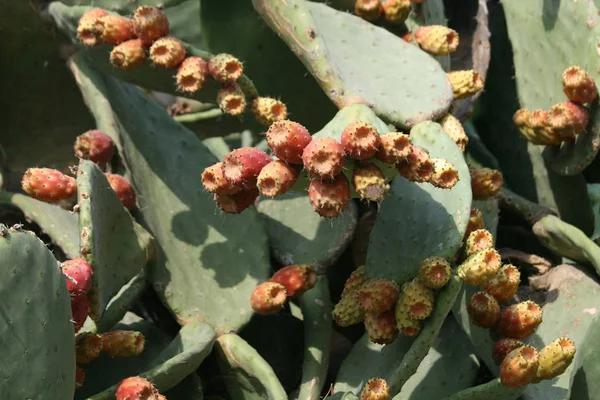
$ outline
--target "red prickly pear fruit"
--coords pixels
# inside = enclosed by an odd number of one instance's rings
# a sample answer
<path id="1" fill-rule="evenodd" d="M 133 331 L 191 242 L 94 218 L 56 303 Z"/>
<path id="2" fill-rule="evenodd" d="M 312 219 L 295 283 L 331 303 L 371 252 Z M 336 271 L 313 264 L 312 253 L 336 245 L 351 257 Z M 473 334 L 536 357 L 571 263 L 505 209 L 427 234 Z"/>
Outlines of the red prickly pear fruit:
<path id="1" fill-rule="evenodd" d="M 551 129 L 555 131 L 559 135 L 562 140 L 572 140 L 577 135 L 585 130 L 590 120 L 590 115 L 588 109 L 574 102 L 566 101 L 552 106 L 548 112 L 547 117 L 547 122 Z"/>
<path id="2" fill-rule="evenodd" d="M 142 6 L 136 10 L 133 17 L 134 31 L 136 35 L 147 47 L 158 39 L 169 34 L 169 23 L 167 18 L 161 10 L 155 7 L 147 6 Z"/>
<path id="3" fill-rule="evenodd" d="M 483 328 L 491 328 L 497 321 L 500 314 L 500 309 L 497 300 L 491 295 L 484 291 L 473 294 L 467 307 L 468 313 L 472 322 L 476 325 Z"/>
<path id="4" fill-rule="evenodd" d="M 422 261 L 419 266 L 418 275 L 419 281 L 426 287 L 432 289 L 439 289 L 443 287 L 448 283 L 451 276 L 451 265 L 445 258 L 439 257 L 429 257 Z"/>
<path id="5" fill-rule="evenodd" d="M 432 160 L 427 152 L 423 149 L 416 146 L 412 146 L 412 151 L 409 156 L 399 162 L 396 166 L 396 168 L 400 175 L 404 177 L 404 178 L 413 182 L 427 182 L 431 181 L 434 175 L 434 172 Z"/>
<path id="6" fill-rule="evenodd" d="M 390 344 L 396 339 L 398 332 L 395 315 L 395 311 L 392 309 L 381 313 L 369 312 L 365 313 L 364 323 L 366 331 L 371 342 L 379 344 Z"/>
<path id="7" fill-rule="evenodd" d="M 145 338 L 142 332 L 122 330 L 117 330 L 110 332 L 101 334 L 102 342 L 102 351 L 106 353 L 113 358 L 123 358 L 137 356 L 143 352 L 145 344 Z"/>
<path id="8" fill-rule="evenodd" d="M 123 17 L 115 15 L 107 15 L 98 19 L 98 25 L 101 27 L 102 41 L 107 44 L 114 46 L 118 45 L 135 37 L 133 30 L 133 21 Z"/>
<path id="9" fill-rule="evenodd" d="M 314 210 L 321 216 L 327 218 L 334 218 L 338 216 L 344 211 L 350 200 L 350 192 L 349 183 L 346 177 L 342 173 L 335 178 L 334 182 L 321 181 L 317 179 L 313 179 L 309 185 L 309 200 Z"/>
<path id="10" fill-rule="evenodd" d="M 241 188 L 233 185 L 228 181 L 225 178 L 222 171 L 222 161 L 208 167 L 203 171 L 202 176 L 202 182 L 203 186 L 209 193 L 227 194 L 225 195 L 238 193 L 241 189 Z"/>
<path id="11" fill-rule="evenodd" d="M 534 144 L 553 146 L 558 145 L 563 141 L 557 131 L 551 127 L 548 121 L 548 112 L 544 110 L 535 110 L 529 114 L 529 118 L 526 122 L 525 127 L 521 129 L 521 132 L 525 131 L 525 135 L 532 135 L 531 139 L 528 139 Z M 516 115 L 516 119 L 527 117 L 526 113 L 524 116 Z"/>
<path id="12" fill-rule="evenodd" d="M 169 69 L 177 68 L 182 63 L 186 56 L 186 51 L 182 42 L 175 37 L 167 36 L 168 37 L 163 37 L 155 41 L 149 49 L 149 57 L 153 64 L 160 68 Z"/>
<path id="13" fill-rule="evenodd" d="M 577 66 L 571 66 L 564 71 L 562 75 L 562 85 L 565 95 L 573 102 L 582 104 L 585 103 L 590 103 L 598 97 L 598 91 L 595 83 L 592 77 L 584 70 Z"/>
<path id="14" fill-rule="evenodd" d="M 469 219 L 463 240 L 466 240 L 472 231 L 479 229 L 484 229 L 484 222 L 481 211 L 476 208 L 472 208 L 471 210 Z"/>
<path id="15" fill-rule="evenodd" d="M 332 313 L 333 318 L 338 326 L 347 327 L 363 321 L 365 316 L 364 311 L 360 306 L 359 299 L 359 294 L 357 290 L 353 290 L 342 296 L 339 302 L 335 306 Z"/>
<path id="16" fill-rule="evenodd" d="M 313 140 L 304 148 L 302 156 L 304 167 L 313 178 L 330 179 L 341 173 L 344 166 L 345 160 L 344 150 L 341 144 L 332 138 L 325 137 Z"/>
<path id="17" fill-rule="evenodd" d="M 127 378 L 121 381 L 118 386 L 115 393 L 116 400 L 160 400 L 162 397 L 156 388 L 147 380 L 138 376 Z"/>
<path id="18" fill-rule="evenodd" d="M 447 76 L 453 88 L 454 98 L 456 100 L 466 98 L 472 96 L 483 89 L 484 83 L 480 75 L 476 72 L 472 70 L 465 70 L 461 71 L 456 71 L 448 72 Z"/>
<path id="19" fill-rule="evenodd" d="M 402 40 L 403 40 L 408 43 L 413 44 L 414 44 L 413 40 L 413 36 L 412 32 L 408 32 L 402 36 Z"/>
<path id="20" fill-rule="evenodd" d="M 238 116 L 244 113 L 247 104 L 245 95 L 239 86 L 235 83 L 231 83 L 219 89 L 217 95 L 217 102 L 221 110 L 226 114 L 233 116 Z"/>
<path id="21" fill-rule="evenodd" d="M 268 144 L 275 156 L 284 161 L 291 164 L 303 164 L 302 155 L 304 150 L 312 139 L 310 134 L 305 127 L 295 122 L 286 120 L 278 121 L 271 124 L 266 134 L 266 139 Z"/>
<path id="22" fill-rule="evenodd" d="M 269 280 L 269 282 L 275 282 L 280 284 L 285 287 L 287 295 L 290 297 L 296 297 L 313 288 L 316 282 L 317 276 L 313 268 L 308 265 L 291 265 L 283 268 L 276 272 Z"/>
<path id="23" fill-rule="evenodd" d="M 381 313 L 393 308 L 398 300 L 400 292 L 400 289 L 395 282 L 383 279 L 376 278 L 366 281 L 359 289 L 359 301 L 361 306 L 366 312 Z"/>
<path id="24" fill-rule="evenodd" d="M 77 364 L 76 368 L 75 377 L 76 388 L 78 388 L 82 386 L 85 380 L 85 373 L 83 369 L 79 366 Z"/>
<path id="25" fill-rule="evenodd" d="M 117 174 L 106 173 L 105 175 L 111 188 L 115 191 L 121 202 L 126 209 L 130 211 L 135 208 L 136 198 L 136 194 L 130 182 L 125 178 Z"/>
<path id="26" fill-rule="evenodd" d="M 98 130 L 89 130 L 76 138 L 76 141 L 74 147 L 75 154 L 78 158 L 91 160 L 93 162 L 100 165 L 104 165 L 110 161 L 114 153 L 114 144 L 110 137 L 104 133 Z"/>
<path id="27" fill-rule="evenodd" d="M 77 190 L 76 181 L 73 177 L 68 176 L 55 169 L 45 168 L 29 168 L 25 173 L 22 180 L 22 188 L 27 194 L 36 199 L 44 202 L 53 203 L 70 198 L 76 195 Z"/>
<path id="28" fill-rule="evenodd" d="M 257 180 L 257 186 L 261 194 L 269 197 L 273 197 L 281 195 L 287 192 L 294 184 L 298 178 L 298 171 L 292 166 L 280 160 L 273 160 L 263 168 L 260 173 Z"/>
<path id="29" fill-rule="evenodd" d="M 258 97 L 253 100 L 251 105 L 253 113 L 257 121 L 263 125 L 269 126 L 278 121 L 282 121 L 287 119 L 287 106 L 280 100 L 268 97 Z"/>
<path id="30" fill-rule="evenodd" d="M 500 270 L 489 280 L 483 286 L 484 290 L 492 295 L 500 302 L 506 302 L 512 298 L 515 295 L 520 283 L 520 272 L 514 265 L 506 264 L 500 268 Z"/>
<path id="31" fill-rule="evenodd" d="M 417 42 L 423 50 L 430 54 L 438 56 L 443 56 L 455 52 L 459 44 L 459 36 L 457 32 L 445 26 L 435 25 L 429 26 L 420 26 L 415 32 L 415 38 Z"/>
<path id="32" fill-rule="evenodd" d="M 214 56 L 209 60 L 209 74 L 217 81 L 223 83 L 232 83 L 238 80 L 243 75 L 243 65 L 241 61 L 230 54 L 222 53 Z"/>
<path id="33" fill-rule="evenodd" d="M 410 13 L 411 9 L 411 5 L 410 0 L 384 0 L 382 5 L 383 7 L 383 12 L 385 20 L 393 24 L 402 24 L 407 18 Z"/>
<path id="34" fill-rule="evenodd" d="M 252 188 L 256 186 L 258 176 L 263 168 L 272 160 L 270 156 L 261 150 L 253 147 L 243 147 L 232 151 L 225 156 L 222 163 L 222 171 L 225 178 L 234 185 L 248 188 Z"/>
<path id="35" fill-rule="evenodd" d="M 275 282 L 268 281 L 260 284 L 253 291 L 250 298 L 251 306 L 257 314 L 266 315 L 273 315 L 280 311 L 284 306 L 287 300 L 287 293 L 285 288 L 282 284 Z"/>
<path id="36" fill-rule="evenodd" d="M 439 122 L 443 129 L 453 140 L 456 143 L 460 150 L 464 152 L 468 144 L 469 140 L 464 128 L 458 119 L 451 114 L 447 114 L 444 118 L 442 118 Z"/>
<path id="37" fill-rule="evenodd" d="M 221 194 L 217 193 L 214 195 L 214 199 L 217 205 L 223 212 L 231 214 L 239 214 L 254 204 L 259 195 L 259 191 L 255 187 L 250 189 L 245 189 L 232 194 Z"/>
<path id="38" fill-rule="evenodd" d="M 87 295 L 82 295 L 80 296 L 71 296 L 71 305 L 72 317 L 74 324 L 74 328 L 76 334 L 84 324 L 89 314 L 90 308 L 90 304 Z"/>
<path id="39" fill-rule="evenodd" d="M 403 160 L 411 154 L 412 150 L 410 139 L 408 135 L 396 132 L 392 132 L 380 136 L 381 143 L 379 151 L 375 155 L 376 159 L 385 163 L 396 164 Z"/>
<path id="40" fill-rule="evenodd" d="M 83 258 L 77 258 L 75 259 L 65 261 L 61 266 L 62 273 L 65 275 L 67 288 L 69 292 L 72 296 L 76 296 L 88 293 L 92 285 L 92 278 L 93 272 L 91 267 Z"/>
<path id="41" fill-rule="evenodd" d="M 525 346 L 525 344 L 519 340 L 508 338 L 504 338 L 495 342 L 492 349 L 492 357 L 494 361 L 497 365 L 500 365 L 507 355 L 514 350 L 521 347 Z"/>
<path id="42" fill-rule="evenodd" d="M 503 178 L 500 172 L 496 170 L 487 168 L 469 168 L 471 177 L 471 184 L 473 199 L 476 200 L 484 200 L 496 195 L 503 185 Z"/>
<path id="43" fill-rule="evenodd" d="M 359 400 L 389 400 L 391 399 L 389 386 L 385 380 L 381 378 L 373 378 L 369 379 L 361 391 Z"/>
<path id="44" fill-rule="evenodd" d="M 498 322 L 498 331 L 500 335 L 515 339 L 522 339 L 531 335 L 541 323 L 543 319 L 543 313 L 539 305 L 532 301 L 526 301 L 521 303 L 515 304 L 504 309 Z"/>
<path id="45" fill-rule="evenodd" d="M 469 285 L 480 285 L 493 277 L 501 267 L 501 258 L 499 253 L 494 249 L 489 248 L 478 252 L 469 257 L 460 265 L 456 268 L 457 275 Z"/>
<path id="46" fill-rule="evenodd" d="M 146 57 L 145 49 L 141 40 L 137 39 L 133 39 L 122 43 L 115 47 L 113 49 L 110 54 L 110 62 L 115 67 L 129 70 L 142 65 Z"/>
<path id="47" fill-rule="evenodd" d="M 99 19 L 108 15 L 107 11 L 97 8 L 84 12 L 78 23 L 77 33 L 78 39 L 84 44 L 88 46 L 95 46 L 101 43 L 101 35 L 102 37 L 101 26 L 99 23 Z"/>
<path id="48" fill-rule="evenodd" d="M 400 301 L 402 301 L 407 308 L 407 311 L 411 318 L 420 320 L 425 319 L 430 315 L 433 310 L 435 299 L 433 291 L 429 288 L 425 286 L 417 279 L 414 279 L 402 285 L 400 297 Z"/>
<path id="49" fill-rule="evenodd" d="M 349 125 L 342 131 L 341 138 L 341 143 L 345 152 L 348 157 L 359 160 L 364 160 L 373 157 L 379 149 L 381 144 L 380 136 L 375 127 L 367 123 L 361 122 L 357 122 Z"/>
<path id="50" fill-rule="evenodd" d="M 505 386 L 512 388 L 518 388 L 529 384 L 534 378 L 538 369 L 539 361 L 538 352 L 534 347 L 526 345 L 527 346 L 520 347 L 510 352 L 501 363 L 499 376 L 502 384 Z"/>
<path id="51" fill-rule="evenodd" d="M 380 0 L 356 0 L 355 5 L 355 14 L 360 17 L 368 21 L 374 21 L 378 19 L 382 14 L 383 10 Z"/>
<path id="52" fill-rule="evenodd" d="M 102 351 L 103 347 L 103 342 L 101 336 L 94 333 L 86 332 L 77 335 L 76 340 L 76 363 L 82 364 L 89 363 L 98 357 Z"/>
<path id="53" fill-rule="evenodd" d="M 422 324 L 421 320 L 413 318 L 409 311 L 409 307 L 405 303 L 403 298 L 401 297 L 397 303 L 395 309 L 395 315 L 399 332 L 404 336 L 411 337 L 417 336 L 420 332 L 422 328 Z"/>
<path id="54" fill-rule="evenodd" d="M 464 252 L 466 258 L 480 251 L 490 248 L 494 248 L 494 239 L 492 234 L 488 230 L 484 229 L 479 229 L 470 233 L 465 243 Z"/>
<path id="55" fill-rule="evenodd" d="M 539 354 L 539 364 L 534 381 L 549 380 L 561 375 L 570 365 L 576 353 L 576 348 L 574 342 L 565 337 L 557 339 L 542 349 Z"/>
<path id="56" fill-rule="evenodd" d="M 352 272 L 350 276 L 346 281 L 341 296 L 342 297 L 348 296 L 350 293 L 355 291 L 361 287 L 367 280 L 365 267 L 366 266 L 362 265 Z"/>
<path id="57" fill-rule="evenodd" d="M 360 198 L 371 201 L 379 202 L 386 196 L 389 191 L 390 187 L 386 182 L 385 176 L 379 167 L 372 163 L 364 163 L 364 164 L 356 166 L 353 173 L 353 181 L 355 189 Z"/>
<path id="58" fill-rule="evenodd" d="M 444 189 L 449 189 L 453 187 L 459 181 L 458 172 L 452 164 L 446 160 L 441 158 L 431 158 L 433 172 L 429 181 L 430 183 L 436 187 Z"/>
<path id="59" fill-rule="evenodd" d="M 197 92 L 205 86 L 209 76 L 208 69 L 208 62 L 200 57 L 194 56 L 184 59 L 184 60 L 179 67 L 176 76 L 177 87 L 179 91 L 186 93 L 193 93 Z"/>

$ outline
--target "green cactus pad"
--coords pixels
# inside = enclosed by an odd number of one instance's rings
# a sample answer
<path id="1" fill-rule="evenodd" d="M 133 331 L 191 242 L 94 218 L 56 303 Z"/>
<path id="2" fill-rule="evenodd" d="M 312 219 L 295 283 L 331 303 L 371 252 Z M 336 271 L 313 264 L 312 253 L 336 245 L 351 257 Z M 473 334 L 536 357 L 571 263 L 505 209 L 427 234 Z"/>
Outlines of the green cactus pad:
<path id="1" fill-rule="evenodd" d="M 98 127 L 112 137 L 119 149 L 132 176 L 132 182 L 138 194 L 141 211 L 157 242 L 158 260 L 150 266 L 149 277 L 156 291 L 182 325 L 195 319 L 209 323 L 219 333 L 237 330 L 247 322 L 252 314 L 249 300 L 251 292 L 258 283 L 268 279 L 269 270 L 267 236 L 253 207 L 239 215 L 229 216 L 219 212 L 211 196 L 202 190 L 200 177 L 205 167 L 218 161 L 195 135 L 177 123 L 162 109 L 136 88 L 105 75 L 87 65 L 83 58 L 77 56 L 71 66 L 86 100 L 98 122 Z"/>
<path id="2" fill-rule="evenodd" d="M 516 400 L 520 395 L 524 391 L 525 387 L 517 388 L 510 388 L 503 385 L 498 378 L 487 383 L 464 390 L 446 398 L 448 400 L 479 400 L 483 399 L 490 400 Z"/>
<path id="3" fill-rule="evenodd" d="M 340 109 L 353 104 L 365 104 L 374 110 L 382 119 L 403 127 L 410 127 L 422 121 L 438 119 L 446 113 L 453 99 L 452 87 L 439 63 L 421 50 L 389 32 L 348 13 L 337 11 L 325 5 L 301 0 L 283 2 L 272 0 L 253 0 L 254 6 L 262 17 L 300 59 L 329 97 Z M 363 49 L 361 54 L 356 53 L 358 48 Z"/>
<path id="4" fill-rule="evenodd" d="M 4 192 L 0 191 L 0 205 L 3 204 L 11 205 L 20 209 L 26 217 L 36 223 L 63 251 L 68 258 L 78 258 L 79 252 L 78 216 L 58 206 L 46 203 L 21 194 Z"/>
<path id="5" fill-rule="evenodd" d="M 217 339 L 215 349 L 221 373 L 227 376 L 226 385 L 230 400 L 244 399 L 280 399 L 284 400 L 288 398 L 286 393 L 270 365 L 245 341 L 235 334 L 224 334 Z"/>
<path id="6" fill-rule="evenodd" d="M 599 356 L 598 352 L 600 349 L 598 346 L 600 339 L 600 314 L 596 314 L 590 325 L 583 341 L 584 346 L 577 346 L 577 355 L 582 366 L 575 374 L 572 386 L 571 399 L 593 399 L 600 391 L 600 381 L 598 378 L 600 375 L 600 363 L 598 363 Z"/>
<path id="7" fill-rule="evenodd" d="M 357 209 L 355 204 L 351 203 L 342 215 L 330 221 L 320 217 L 313 209 L 306 194 L 294 192 L 289 192 L 273 199 L 261 198 L 257 208 L 264 222 L 272 252 L 277 261 L 284 265 L 303 264 L 309 264 L 323 273 L 325 268 L 333 264 L 349 244 L 352 239 L 357 222 Z M 300 220 L 297 215 L 303 215 Z"/>
<path id="8" fill-rule="evenodd" d="M 436 188 L 428 183 L 413 183 L 399 177 L 392 182 L 390 194 L 385 198 L 371 234 L 366 266 L 368 276 L 395 280 L 400 284 L 416 276 L 419 263 L 429 256 L 452 257 L 460 247 L 469 217 L 471 208 L 471 189 L 469 173 L 461 152 L 452 140 L 437 123 L 425 122 L 414 127 L 411 131 L 412 143 L 428 151 L 432 157 L 441 157 L 448 160 L 458 170 L 459 182 L 451 189 L 447 190 Z"/>
<path id="9" fill-rule="evenodd" d="M 0 224 L 0 308 L 0 353 L 3 361 L 0 365 L 0 391 L 2 399 L 24 399 L 41 400 L 50 395 L 52 399 L 72 399 L 75 387 L 75 347 L 70 298 L 65 282 L 65 278 L 52 254 L 32 232 L 6 228 Z"/>
<path id="10" fill-rule="evenodd" d="M 155 252 L 153 240 L 143 227 L 133 220 L 121 203 L 117 195 L 111 188 L 106 178 L 97 165 L 90 161 L 81 160 L 77 173 L 77 178 L 79 205 L 80 247 L 81 256 L 90 264 L 94 272 L 92 278 L 93 286 L 88 296 L 90 300 L 90 315 L 95 322 L 100 319 L 105 308 L 113 296 L 143 268 Z"/>

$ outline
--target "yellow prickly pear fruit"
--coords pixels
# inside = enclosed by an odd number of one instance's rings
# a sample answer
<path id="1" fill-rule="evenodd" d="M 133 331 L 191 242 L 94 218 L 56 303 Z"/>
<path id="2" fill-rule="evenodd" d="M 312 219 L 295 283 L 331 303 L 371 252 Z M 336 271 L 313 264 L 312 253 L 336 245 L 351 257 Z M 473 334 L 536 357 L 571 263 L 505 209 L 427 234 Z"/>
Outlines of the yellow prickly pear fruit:
<path id="1" fill-rule="evenodd" d="M 466 258 L 482 250 L 494 247 L 494 239 L 492 234 L 488 230 L 484 229 L 479 229 L 470 233 L 466 241 L 464 249 L 464 253 Z"/>
<path id="2" fill-rule="evenodd" d="M 354 271 L 352 273 L 345 283 L 341 297 L 344 297 L 348 295 L 352 292 L 358 289 L 365 283 L 367 279 L 366 274 L 366 270 L 364 265 L 361 265 Z"/>
<path id="3" fill-rule="evenodd" d="M 103 347 L 103 343 L 102 338 L 100 335 L 88 332 L 84 332 L 86 333 L 81 333 L 76 336 L 76 359 L 77 363 L 81 364 L 88 363 L 92 361 L 98 357 L 102 351 Z"/>
<path id="4" fill-rule="evenodd" d="M 110 54 L 110 62 L 115 67 L 128 70 L 140 66 L 144 62 L 146 55 L 144 46 L 141 40 L 137 39 L 133 39 L 122 43 L 113 48 Z"/>
<path id="5" fill-rule="evenodd" d="M 367 381 L 360 394 L 360 400 L 389 400 L 391 399 L 389 386 L 385 380 L 381 378 L 372 378 Z"/>
<path id="6" fill-rule="evenodd" d="M 130 357 L 139 355 L 143 351 L 145 343 L 145 336 L 140 332 L 132 331 L 118 330 L 112 332 L 104 333 L 100 335 L 102 339 L 102 351 L 106 353 L 111 357 L 115 358 Z"/>
<path id="7" fill-rule="evenodd" d="M 390 309 L 394 306 L 398 299 L 400 291 L 398 286 L 395 282 L 388 280 L 376 278 L 367 281 L 358 289 L 360 306 L 367 312 L 381 313 Z"/>
<path id="8" fill-rule="evenodd" d="M 459 120 L 451 114 L 447 114 L 444 118 L 442 118 L 439 122 L 445 132 L 450 136 L 460 149 L 460 150 L 464 152 L 469 140 L 463 127 Z"/>
<path id="9" fill-rule="evenodd" d="M 396 321 L 399 332 L 404 336 L 412 337 L 416 336 L 420 333 L 422 325 L 421 320 L 416 319 L 412 318 L 408 310 L 408 306 L 404 302 L 402 298 L 400 298 L 396 305 L 395 312 Z"/>
<path id="10" fill-rule="evenodd" d="M 411 150 L 412 150 L 408 156 L 396 164 L 396 169 L 402 177 L 413 182 L 427 182 L 431 180 L 434 172 L 432 160 L 427 152 L 422 148 L 415 146 L 411 146 Z"/>
<path id="11" fill-rule="evenodd" d="M 472 322 L 476 325 L 483 328 L 491 328 L 497 321 L 500 314 L 500 309 L 497 300 L 490 294 L 482 291 L 476 293 L 472 296 L 468 305 L 467 306 L 467 310 Z"/>
<path id="12" fill-rule="evenodd" d="M 232 55 L 225 53 L 221 53 L 214 56 L 209 60 L 208 69 L 211 76 L 217 81 L 223 83 L 232 83 L 238 80 L 243 75 L 243 65 L 241 61 Z"/>
<path id="13" fill-rule="evenodd" d="M 193 57 L 189 57 L 184 60 L 179 67 L 176 75 L 177 89 L 186 93 L 195 93 L 204 87 L 209 78 L 208 67 L 208 62 L 200 57 L 195 56 Z"/>
<path id="14" fill-rule="evenodd" d="M 571 363 L 576 353 L 576 348 L 574 342 L 565 337 L 562 337 L 557 339 L 542 349 L 539 354 L 539 364 L 534 381 L 549 380 L 562 374 L 568 367 Z"/>
<path id="15" fill-rule="evenodd" d="M 185 47 L 181 41 L 174 37 L 167 36 L 157 39 L 152 45 L 149 50 L 149 57 L 155 66 L 166 69 L 172 69 L 177 67 L 184 61 L 186 54 Z"/>
<path id="16" fill-rule="evenodd" d="M 537 109 L 530 113 L 526 126 L 527 129 L 532 132 L 533 136 L 532 144 L 545 145 L 551 146 L 558 145 L 563 141 L 556 130 L 551 127 L 548 121 L 548 113 L 544 110 Z"/>
<path id="17" fill-rule="evenodd" d="M 500 172 L 496 170 L 487 168 L 469 168 L 471 176 L 471 184 L 473 199 L 476 200 L 484 200 L 496 195 L 503 185 L 503 178 Z"/>
<path id="18" fill-rule="evenodd" d="M 507 355 L 500 366 L 500 379 L 502 384 L 511 388 L 516 388 L 524 386 L 530 383 L 535 376 L 538 368 L 538 353 L 536 349 L 531 346 L 524 346 L 514 350 Z"/>
<path id="19" fill-rule="evenodd" d="M 595 83 L 592 77 L 584 70 L 577 66 L 571 66 L 564 71 L 562 75 L 562 84 L 565 95 L 572 101 L 578 103 L 590 103 L 598 97 L 598 91 Z"/>
<path id="20" fill-rule="evenodd" d="M 451 276 L 451 265 L 447 260 L 441 257 L 429 257 L 422 261 L 419 266 L 418 275 L 419 281 L 425 286 L 432 289 L 439 289 L 447 284 Z"/>
<path id="21" fill-rule="evenodd" d="M 380 0 L 356 0 L 355 5 L 355 14 L 360 17 L 368 21 L 374 21 L 378 19 L 381 15 L 383 11 L 383 8 Z"/>
<path id="22" fill-rule="evenodd" d="M 279 100 L 268 97 L 256 97 L 251 104 L 253 113 L 257 121 L 263 125 L 269 126 L 278 121 L 287 120 L 287 108 L 285 104 Z"/>
<path id="23" fill-rule="evenodd" d="M 459 44 L 459 36 L 457 32 L 445 26 L 437 25 L 433 25 L 431 26 L 420 26 L 415 32 L 415 38 L 417 42 L 423 50 L 433 55 L 440 56 L 447 55 L 455 51 Z"/>
<path id="24" fill-rule="evenodd" d="M 457 275 L 469 285 L 481 285 L 496 274 L 501 265 L 501 258 L 499 253 L 494 249 L 485 249 L 472 255 L 463 262 L 457 269 Z"/>
<path id="25" fill-rule="evenodd" d="M 528 126 L 531 115 L 531 111 L 527 109 L 519 109 L 514 113 L 513 118 L 513 122 L 519 130 L 521 134 L 526 140 L 535 144 L 541 144 L 536 142 L 535 131 Z"/>
<path id="26" fill-rule="evenodd" d="M 337 324 L 342 327 L 345 327 L 356 324 L 364 320 L 364 311 L 361 307 L 359 301 L 359 292 L 355 290 L 344 296 L 342 296 L 339 302 L 335 306 L 332 313 L 334 319 Z"/>
<path id="27" fill-rule="evenodd" d="M 390 187 L 386 182 L 384 174 L 378 166 L 372 163 L 364 163 L 355 167 L 353 175 L 353 181 L 355 189 L 359 196 L 363 199 L 371 201 L 381 201 L 388 192 Z"/>
<path id="28" fill-rule="evenodd" d="M 287 300 L 287 293 L 285 288 L 281 283 L 267 281 L 260 284 L 253 290 L 250 298 L 251 306 L 257 314 L 266 315 L 270 315 L 275 314 L 283 308 Z"/>
<path id="29" fill-rule="evenodd" d="M 410 316 L 415 319 L 425 319 L 432 313 L 435 299 L 433 291 L 424 285 L 417 279 L 413 279 L 412 281 L 405 283 L 402 287 L 401 299 L 407 307 Z"/>
<path id="30" fill-rule="evenodd" d="M 459 180 L 458 173 L 457 169 L 449 162 L 445 159 L 439 158 L 431 158 L 433 172 L 429 180 L 429 183 L 436 187 L 444 189 L 449 189 L 453 187 Z"/>
<path id="31" fill-rule="evenodd" d="M 484 229 L 484 222 L 483 217 L 481 211 L 476 208 L 472 208 L 471 210 L 469 219 L 463 240 L 466 240 L 472 231 L 479 229 Z"/>
<path id="32" fill-rule="evenodd" d="M 503 310 L 498 323 L 498 331 L 500 335 L 515 339 L 522 339 L 531 335 L 543 321 L 543 312 L 539 305 L 532 301 L 526 301 L 508 307 Z"/>
<path id="33" fill-rule="evenodd" d="M 236 83 L 232 83 L 223 87 L 219 89 L 217 96 L 217 102 L 219 106 L 223 112 L 229 115 L 236 116 L 241 115 L 245 111 L 246 107 L 246 99 L 244 94 L 240 87 Z"/>
<path id="34" fill-rule="evenodd" d="M 520 283 L 520 272 L 514 265 L 506 264 L 500 268 L 500 270 L 489 280 L 483 286 L 484 290 L 492 295 L 500 302 L 506 302 L 512 298 L 515 295 Z"/>
<path id="35" fill-rule="evenodd" d="M 389 22 L 395 24 L 402 24 L 406 20 L 410 13 L 411 9 L 411 4 L 410 0 L 383 0 L 383 10 L 384 18 Z"/>
<path id="36" fill-rule="evenodd" d="M 469 97 L 475 94 L 483 89 L 484 84 L 482 79 L 478 73 L 472 70 L 465 70 L 461 71 L 456 71 L 448 72 L 447 75 L 452 85 L 455 99 L 461 99 Z"/>
<path id="37" fill-rule="evenodd" d="M 370 340 L 374 343 L 381 344 L 390 344 L 395 340 L 398 334 L 398 330 L 396 322 L 394 310 L 388 310 L 388 311 L 381 313 L 366 312 L 364 320 L 365 328 Z"/>

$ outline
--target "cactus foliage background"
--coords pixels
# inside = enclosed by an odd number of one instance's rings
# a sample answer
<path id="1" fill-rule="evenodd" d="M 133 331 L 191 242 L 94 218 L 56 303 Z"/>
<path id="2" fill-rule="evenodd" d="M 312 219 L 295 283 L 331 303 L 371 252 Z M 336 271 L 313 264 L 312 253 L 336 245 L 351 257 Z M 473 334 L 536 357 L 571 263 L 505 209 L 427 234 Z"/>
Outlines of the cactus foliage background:
<path id="1" fill-rule="evenodd" d="M 227 0 L 35 0 L 27 2 L 0 2 L 0 61 L 2 108 L 7 119 L 0 146 L 0 399 L 97 400 L 409 399 L 598 400 L 598 355 L 600 292 L 600 130 L 598 32 L 599 5 L 593 1 L 501 0 Z"/>

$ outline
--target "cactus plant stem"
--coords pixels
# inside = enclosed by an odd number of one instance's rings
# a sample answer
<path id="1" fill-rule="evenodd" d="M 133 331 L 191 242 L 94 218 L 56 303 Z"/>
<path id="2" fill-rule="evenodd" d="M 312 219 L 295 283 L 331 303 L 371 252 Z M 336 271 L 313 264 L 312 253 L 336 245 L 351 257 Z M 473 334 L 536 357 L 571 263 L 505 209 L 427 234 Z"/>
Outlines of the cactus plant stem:
<path id="1" fill-rule="evenodd" d="M 195 113 L 185 114 L 174 117 L 175 121 L 182 123 L 192 123 L 205 120 L 216 118 L 223 116 L 223 111 L 217 108 L 212 109 Z"/>
<path id="2" fill-rule="evenodd" d="M 498 192 L 497 195 L 502 205 L 519 215 L 521 215 L 528 223 L 532 225 L 547 215 L 557 215 L 554 211 L 541 205 L 528 200 L 504 187 Z"/>
<path id="3" fill-rule="evenodd" d="M 487 399 L 510 400 L 516 399 L 524 390 L 526 386 L 519 388 L 509 388 L 501 384 L 499 377 L 490 382 L 464 390 L 446 398 L 446 400 L 474 400 Z"/>

